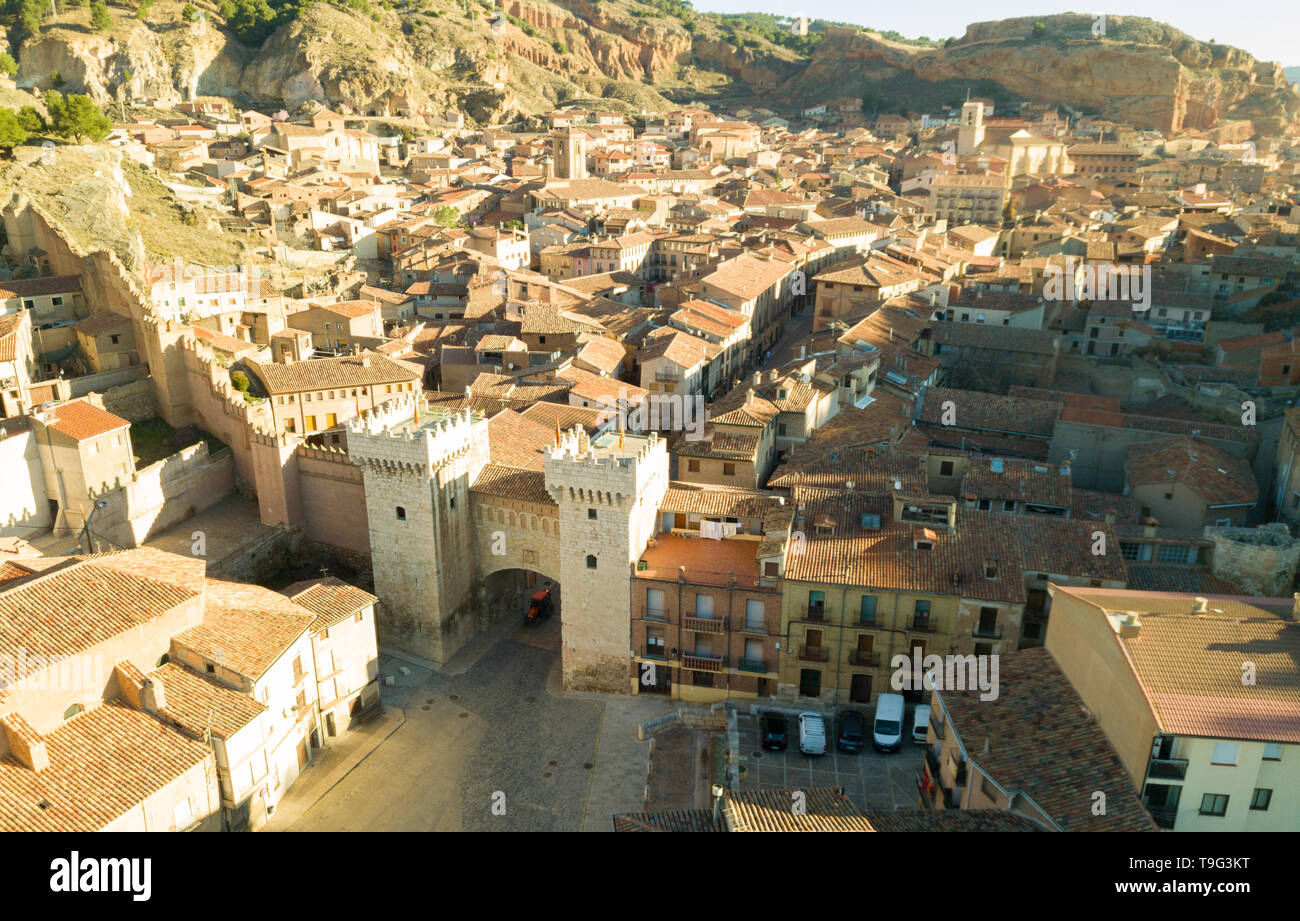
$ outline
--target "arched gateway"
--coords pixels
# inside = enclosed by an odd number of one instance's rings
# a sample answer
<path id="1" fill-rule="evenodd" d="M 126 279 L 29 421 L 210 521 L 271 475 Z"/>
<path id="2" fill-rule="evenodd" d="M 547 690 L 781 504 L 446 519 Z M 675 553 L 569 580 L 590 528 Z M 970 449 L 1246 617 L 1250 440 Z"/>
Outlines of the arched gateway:
<path id="1" fill-rule="evenodd" d="M 437 413 L 409 401 L 388 404 L 383 410 L 349 426 L 348 456 L 363 468 L 376 592 L 381 600 L 379 624 L 383 642 L 443 663 L 499 613 L 500 574 L 513 570 L 532 572 L 563 586 L 563 675 L 566 688 L 626 691 L 631 609 L 628 578 L 631 566 L 654 532 L 658 507 L 669 484 L 669 463 L 665 442 L 655 435 L 590 434 L 579 425 L 562 432 L 558 416 L 571 408 L 557 405 L 554 429 L 527 415 L 504 409 L 489 419 L 473 412 Z"/>

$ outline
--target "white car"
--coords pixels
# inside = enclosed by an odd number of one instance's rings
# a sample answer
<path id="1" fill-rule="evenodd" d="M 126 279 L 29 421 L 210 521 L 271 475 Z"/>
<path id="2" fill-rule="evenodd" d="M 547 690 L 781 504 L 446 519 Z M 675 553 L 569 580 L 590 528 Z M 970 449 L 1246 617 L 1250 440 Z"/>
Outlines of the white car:
<path id="1" fill-rule="evenodd" d="M 925 745 L 927 740 L 927 732 L 931 709 L 929 705 L 918 705 L 914 712 L 911 736 L 914 743 Z"/>
<path id="2" fill-rule="evenodd" d="M 799 737 L 799 749 L 804 755 L 817 756 L 825 755 L 827 750 L 827 737 L 825 721 L 821 715 L 811 712 L 805 712 L 798 715 Z"/>

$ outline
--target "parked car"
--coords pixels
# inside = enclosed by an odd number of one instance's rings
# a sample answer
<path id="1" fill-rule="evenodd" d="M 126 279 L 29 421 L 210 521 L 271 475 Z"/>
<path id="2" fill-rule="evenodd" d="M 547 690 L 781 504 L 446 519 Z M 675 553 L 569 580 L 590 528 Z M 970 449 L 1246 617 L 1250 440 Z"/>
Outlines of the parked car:
<path id="1" fill-rule="evenodd" d="M 787 724 L 784 716 L 774 713 L 764 713 L 760 719 L 761 747 L 766 750 L 777 751 L 784 751 L 787 747 Z"/>
<path id="2" fill-rule="evenodd" d="M 806 712 L 800 714 L 798 718 L 799 730 L 799 747 L 802 754 L 813 756 L 820 756 L 826 754 L 827 748 L 826 741 L 827 737 L 825 722 L 822 716 L 816 713 Z"/>
<path id="3" fill-rule="evenodd" d="M 918 705 L 914 712 L 911 736 L 913 742 L 924 745 L 927 740 L 927 731 L 931 709 L 929 705 Z"/>
<path id="4" fill-rule="evenodd" d="M 856 753 L 862 751 L 865 739 L 865 721 L 860 713 L 853 711 L 845 711 L 839 717 L 839 731 L 837 737 L 837 745 L 840 751 L 848 753 Z"/>
<path id="5" fill-rule="evenodd" d="M 903 697 L 899 694 L 887 693 L 880 695 L 877 701 L 873 729 L 873 746 L 878 750 L 884 752 L 898 751 L 902 743 L 905 708 Z"/>

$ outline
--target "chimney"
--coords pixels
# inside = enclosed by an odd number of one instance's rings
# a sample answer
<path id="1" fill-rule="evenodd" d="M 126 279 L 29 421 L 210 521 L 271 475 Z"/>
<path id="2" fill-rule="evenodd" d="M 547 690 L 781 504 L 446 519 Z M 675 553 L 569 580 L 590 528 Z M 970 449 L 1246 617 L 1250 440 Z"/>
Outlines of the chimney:
<path id="1" fill-rule="evenodd" d="M 1104 519 L 1107 524 L 1115 525 L 1117 518 L 1117 511 L 1114 509 L 1107 509 L 1104 514 Z"/>
<path id="2" fill-rule="evenodd" d="M 1208 599 L 1204 597 L 1199 596 L 1194 599 L 1194 604 L 1191 613 L 1196 614 L 1205 614 L 1208 610 Z"/>
<path id="3" fill-rule="evenodd" d="M 1119 625 L 1119 635 L 1122 639 L 1126 639 L 1138 636 L 1141 628 L 1138 612 L 1129 611 L 1124 614 Z"/>
<path id="4" fill-rule="evenodd" d="M 798 354 L 799 359 L 803 359 L 805 356 L 806 345 L 802 344 L 799 347 L 799 356 Z"/>
<path id="5" fill-rule="evenodd" d="M 0 719 L 9 749 L 12 755 L 27 768 L 38 773 L 48 768 L 50 763 L 45 740 L 18 712 L 12 712 Z"/>
<path id="6" fill-rule="evenodd" d="M 142 686 L 140 696 L 142 707 L 145 711 L 157 715 L 162 715 L 166 708 L 166 699 L 162 681 L 158 677 L 150 678 L 146 677 Z"/>
<path id="7" fill-rule="evenodd" d="M 1290 619 L 1294 621 L 1300 621 L 1300 593 L 1293 595 L 1293 605 L 1290 616 Z"/>
<path id="8" fill-rule="evenodd" d="M 1153 517 L 1149 517 L 1144 520 L 1144 537 L 1153 538 L 1156 536 L 1156 530 L 1159 525 L 1158 519 Z"/>
<path id="9" fill-rule="evenodd" d="M 762 371 L 755 371 L 753 381 L 754 386 L 760 386 L 762 382 Z"/>

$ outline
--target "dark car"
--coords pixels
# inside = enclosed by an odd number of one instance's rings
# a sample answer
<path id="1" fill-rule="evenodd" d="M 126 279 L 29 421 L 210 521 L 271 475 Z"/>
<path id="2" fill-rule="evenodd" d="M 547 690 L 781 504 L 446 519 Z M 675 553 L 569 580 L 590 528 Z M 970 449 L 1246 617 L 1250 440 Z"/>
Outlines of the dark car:
<path id="1" fill-rule="evenodd" d="M 848 753 L 856 753 L 863 750 L 865 739 L 865 722 L 862 716 L 854 711 L 846 711 L 840 716 L 837 740 L 837 745 L 840 751 Z"/>
<path id="2" fill-rule="evenodd" d="M 782 716 L 774 713 L 768 713 L 761 716 L 760 723 L 761 745 L 764 750 L 783 751 L 788 747 L 786 719 Z"/>

